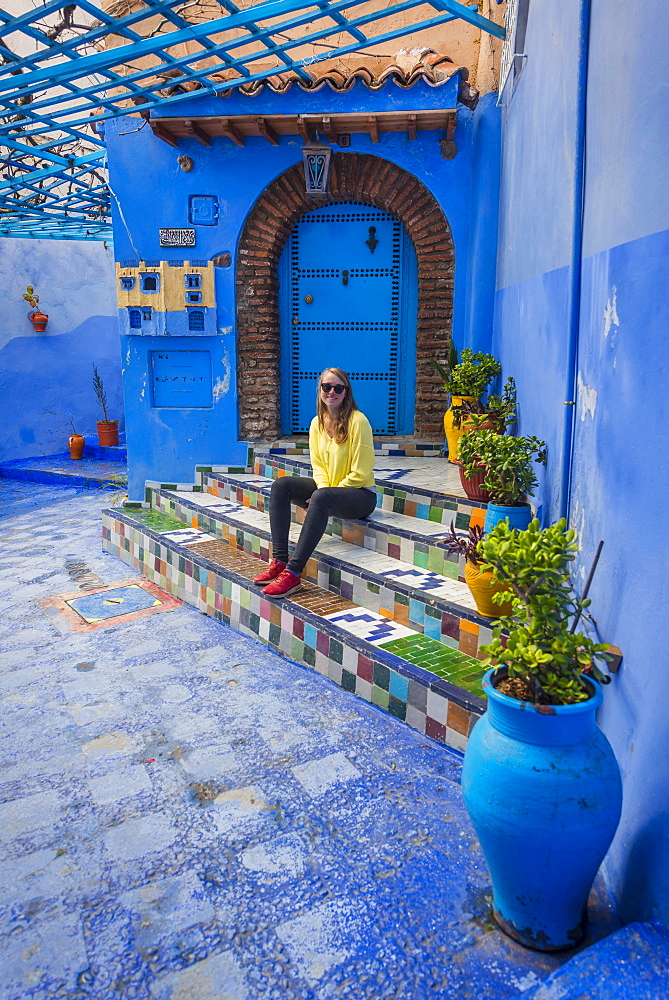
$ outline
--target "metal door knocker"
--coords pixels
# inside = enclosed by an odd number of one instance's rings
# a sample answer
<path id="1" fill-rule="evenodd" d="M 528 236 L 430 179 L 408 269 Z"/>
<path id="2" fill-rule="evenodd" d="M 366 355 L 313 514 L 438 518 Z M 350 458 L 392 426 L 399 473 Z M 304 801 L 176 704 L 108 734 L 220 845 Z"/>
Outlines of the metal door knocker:
<path id="1" fill-rule="evenodd" d="M 369 239 L 365 241 L 371 252 L 374 253 L 375 249 L 379 241 L 375 238 L 376 231 L 376 227 L 370 225 L 369 230 Z"/>
<path id="2" fill-rule="evenodd" d="M 343 285 L 347 285 L 348 284 L 349 276 L 349 271 L 345 269 L 342 273 L 342 277 Z"/>

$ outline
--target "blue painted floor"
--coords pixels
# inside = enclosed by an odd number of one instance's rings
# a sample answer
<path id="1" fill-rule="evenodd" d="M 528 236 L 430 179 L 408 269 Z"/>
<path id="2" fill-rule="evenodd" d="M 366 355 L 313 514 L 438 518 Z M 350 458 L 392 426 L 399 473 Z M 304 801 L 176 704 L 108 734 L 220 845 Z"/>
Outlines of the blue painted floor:
<path id="1" fill-rule="evenodd" d="M 126 566 L 100 550 L 100 513 L 106 494 L 13 483 L 13 513 L 0 520 L 0 682 L 4 707 L 0 720 L 0 997 L 4 1000 L 298 1000 L 509 999 L 535 987 L 569 957 L 535 954 L 506 939 L 490 921 L 487 872 L 460 796 L 460 758 L 325 680 L 187 607 L 77 633 L 57 609 L 40 605 L 40 600 L 77 591 L 81 595 L 131 575 Z M 616 927 L 601 889 L 592 896 L 593 941 Z"/>
<path id="2" fill-rule="evenodd" d="M 85 457 L 80 460 L 72 460 L 68 454 L 10 461 L 0 464 L 0 483 L 4 477 L 8 479 L 68 487 L 105 488 L 111 486 L 121 490 L 127 490 L 127 463 L 122 459 L 108 457 L 109 452 L 116 451 L 124 453 L 124 449 L 97 448 L 97 453 L 105 453 L 105 457 Z"/>

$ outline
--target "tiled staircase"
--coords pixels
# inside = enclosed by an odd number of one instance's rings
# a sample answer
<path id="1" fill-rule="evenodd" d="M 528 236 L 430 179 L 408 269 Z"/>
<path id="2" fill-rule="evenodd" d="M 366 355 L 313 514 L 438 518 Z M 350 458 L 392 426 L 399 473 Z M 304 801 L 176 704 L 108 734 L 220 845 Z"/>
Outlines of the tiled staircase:
<path id="1" fill-rule="evenodd" d="M 462 751 L 472 726 L 484 709 L 478 648 L 491 638 L 491 622 L 477 613 L 458 561 L 446 553 L 444 539 L 452 520 L 460 531 L 483 520 L 486 511 L 463 496 L 456 469 L 441 457 L 439 446 L 410 441 L 378 441 L 375 468 L 378 509 L 365 521 L 333 519 L 304 572 L 304 587 L 289 599 L 270 601 L 250 582 L 270 557 L 268 499 L 272 479 L 286 475 L 310 475 L 307 443 L 298 439 L 278 442 L 256 450 L 249 468 L 198 467 L 195 485 L 148 483 L 145 504 L 106 511 L 103 516 L 103 546 L 169 593 L 325 675 L 345 689 L 373 703 L 442 743 Z M 304 511 L 294 508 L 291 539 L 296 540 Z"/>

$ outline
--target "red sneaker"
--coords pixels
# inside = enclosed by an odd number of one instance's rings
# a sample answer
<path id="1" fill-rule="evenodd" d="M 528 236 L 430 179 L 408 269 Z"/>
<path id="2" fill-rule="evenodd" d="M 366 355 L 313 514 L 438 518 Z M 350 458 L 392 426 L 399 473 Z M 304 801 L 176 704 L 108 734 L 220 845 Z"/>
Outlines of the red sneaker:
<path id="1" fill-rule="evenodd" d="M 265 570 L 253 578 L 253 583 L 259 585 L 265 585 L 271 581 L 276 579 L 287 568 L 285 563 L 276 559 L 273 559 Z"/>
<path id="2" fill-rule="evenodd" d="M 263 589 L 263 594 L 267 596 L 276 598 L 288 596 L 298 590 L 302 584 L 300 576 L 293 573 L 286 568 L 276 579 Z"/>

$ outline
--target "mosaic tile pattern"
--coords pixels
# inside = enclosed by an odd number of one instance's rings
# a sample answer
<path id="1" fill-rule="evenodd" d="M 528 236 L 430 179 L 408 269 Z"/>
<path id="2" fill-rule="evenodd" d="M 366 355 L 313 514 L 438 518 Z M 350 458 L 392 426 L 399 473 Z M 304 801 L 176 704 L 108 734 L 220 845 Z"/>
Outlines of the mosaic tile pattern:
<path id="1" fill-rule="evenodd" d="M 291 598 L 278 603 L 269 600 L 249 581 L 258 571 L 258 560 L 220 540 L 179 547 L 153 530 L 133 521 L 129 514 L 111 511 L 103 515 L 103 544 L 106 550 L 123 559 L 162 588 L 220 621 L 252 636 L 323 674 L 348 691 L 370 701 L 422 732 L 437 733 L 436 738 L 459 750 L 464 748 L 469 731 L 485 704 L 480 697 L 456 686 L 444 677 L 443 663 L 437 663 L 440 675 L 410 661 L 360 635 L 330 620 L 331 615 L 367 614 L 372 635 L 383 643 L 415 635 L 409 628 L 382 615 L 374 615 L 329 592 L 307 584 Z M 445 724 L 449 704 L 457 704 L 467 717 L 466 733 Z M 471 658 L 472 670 L 483 672 L 477 661 Z"/>
<path id="2" fill-rule="evenodd" d="M 410 569 L 397 560 L 354 544 L 343 542 L 335 536 L 324 536 L 313 558 L 307 564 L 303 578 L 369 609 L 385 615 L 405 625 L 476 657 L 479 645 L 489 641 L 492 635 L 490 621 L 477 614 L 473 597 L 465 584 L 444 577 L 441 581 L 441 593 L 437 594 L 416 588 L 400 579 L 393 579 L 393 574 Z M 215 520 L 198 512 L 199 500 L 174 493 L 164 492 L 154 496 L 154 502 L 184 520 L 193 516 L 194 522 L 234 546 L 267 561 L 271 558 L 268 516 L 256 509 L 242 507 Z M 291 529 L 291 541 L 296 541 L 300 529 L 296 526 Z"/>
<path id="3" fill-rule="evenodd" d="M 458 734 L 459 707 L 389 666 L 391 653 L 371 647 L 375 660 L 331 638 L 329 659 L 314 648 L 319 667 L 342 677 L 335 683 L 189 607 L 82 635 L 69 632 L 59 614 L 37 602 L 71 587 L 68 559 L 115 587 L 138 581 L 127 566 L 100 548 L 100 511 L 105 499 L 96 491 L 54 499 L 50 489 L 36 488 L 41 505 L 0 522 L 0 688 L 3 698 L 0 768 L 0 994 L 3 1000 L 383 1000 L 512 1000 L 566 961 L 566 955 L 542 955 L 515 945 L 490 925 L 489 879 L 458 788 L 460 757 L 391 716 L 404 705 L 408 721 L 418 712 Z M 210 542 L 183 549 L 135 521 L 145 559 L 194 558 Z M 613 930 L 608 897 L 600 882 L 590 908 L 594 940 Z M 354 682 L 382 712 L 341 689 Z"/>
<path id="4" fill-rule="evenodd" d="M 132 579 L 98 587 L 85 584 L 86 595 L 82 596 L 81 590 L 48 598 L 41 602 L 42 606 L 56 609 L 67 621 L 71 630 L 75 632 L 88 632 L 114 625 L 125 624 L 158 612 L 171 612 L 180 604 L 172 596 L 160 590 L 147 579 Z"/>

